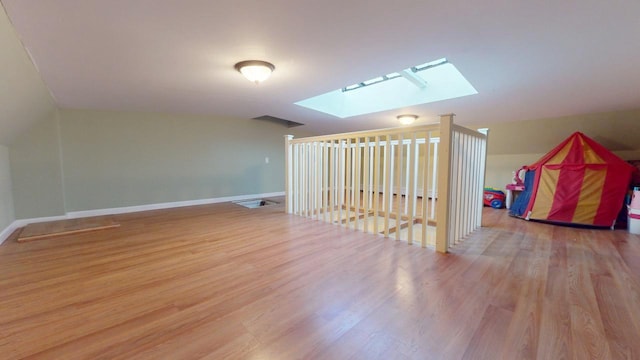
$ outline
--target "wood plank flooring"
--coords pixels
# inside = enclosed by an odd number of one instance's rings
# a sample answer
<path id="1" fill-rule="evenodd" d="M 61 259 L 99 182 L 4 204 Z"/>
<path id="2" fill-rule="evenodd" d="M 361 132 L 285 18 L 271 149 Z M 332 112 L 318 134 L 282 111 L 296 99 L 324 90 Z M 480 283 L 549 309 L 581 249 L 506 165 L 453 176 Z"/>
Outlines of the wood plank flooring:
<path id="1" fill-rule="evenodd" d="M 479 359 L 640 359 L 640 237 L 621 230 L 590 230 L 554 226 L 509 218 L 504 210 L 485 209 L 484 227 L 444 256 L 432 250 L 322 222 L 284 214 L 282 205 L 251 209 L 228 203 L 114 216 L 120 228 L 19 244 L 13 237 L 0 246 L 0 359 Z"/>
<path id="2" fill-rule="evenodd" d="M 29 224 L 22 229 L 17 239 L 18 242 L 25 242 L 51 238 L 61 236 L 108 229 L 119 227 L 121 225 L 116 223 L 111 216 L 98 216 L 94 217 L 62 220 Z"/>

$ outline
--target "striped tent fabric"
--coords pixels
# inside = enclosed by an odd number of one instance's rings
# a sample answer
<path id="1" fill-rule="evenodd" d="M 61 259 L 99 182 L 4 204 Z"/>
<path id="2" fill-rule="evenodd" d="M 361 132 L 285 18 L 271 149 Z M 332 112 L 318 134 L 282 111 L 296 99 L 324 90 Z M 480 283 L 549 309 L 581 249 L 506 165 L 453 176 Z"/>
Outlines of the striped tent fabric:
<path id="1" fill-rule="evenodd" d="M 576 132 L 535 163 L 527 167 L 527 171 L 534 171 L 534 177 L 530 196 L 523 215 L 530 219 L 561 223 L 609 227 L 613 226 L 622 207 L 634 168 L 598 143 L 580 132 Z"/>

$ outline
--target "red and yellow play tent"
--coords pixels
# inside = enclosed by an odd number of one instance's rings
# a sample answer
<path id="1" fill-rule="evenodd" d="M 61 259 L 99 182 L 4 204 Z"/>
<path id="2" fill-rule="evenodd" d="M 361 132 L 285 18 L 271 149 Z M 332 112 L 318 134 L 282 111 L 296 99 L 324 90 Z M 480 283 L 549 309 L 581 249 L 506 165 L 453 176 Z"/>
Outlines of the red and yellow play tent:
<path id="1" fill-rule="evenodd" d="M 510 210 L 512 215 L 530 219 L 561 223 L 612 227 L 622 207 L 634 168 L 598 143 L 580 132 L 576 132 L 535 163 L 525 167 L 525 190 L 516 200 Z"/>

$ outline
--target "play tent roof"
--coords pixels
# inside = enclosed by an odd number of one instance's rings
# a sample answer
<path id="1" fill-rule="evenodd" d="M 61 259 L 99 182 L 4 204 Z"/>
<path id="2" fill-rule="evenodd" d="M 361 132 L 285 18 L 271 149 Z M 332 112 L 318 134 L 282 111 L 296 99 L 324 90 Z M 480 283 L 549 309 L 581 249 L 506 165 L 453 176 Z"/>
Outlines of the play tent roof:
<path id="1" fill-rule="evenodd" d="M 592 139 L 577 131 L 536 162 L 526 168 L 535 175 L 526 191 L 531 193 L 522 200 L 528 199 L 526 206 L 520 206 L 524 211 L 518 215 L 533 219 L 556 222 L 600 226 L 612 226 L 623 204 L 633 167 Z"/>

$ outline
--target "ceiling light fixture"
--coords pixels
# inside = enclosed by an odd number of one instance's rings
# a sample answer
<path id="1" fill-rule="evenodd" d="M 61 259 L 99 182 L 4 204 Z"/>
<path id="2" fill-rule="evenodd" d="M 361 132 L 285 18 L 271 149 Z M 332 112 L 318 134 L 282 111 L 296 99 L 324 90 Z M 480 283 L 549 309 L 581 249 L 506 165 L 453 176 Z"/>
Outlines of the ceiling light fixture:
<path id="1" fill-rule="evenodd" d="M 247 78 L 249 80 L 257 84 L 266 80 L 270 77 L 271 73 L 275 70 L 275 66 L 269 62 L 257 60 L 247 60 L 235 64 L 234 68 Z"/>
<path id="2" fill-rule="evenodd" d="M 405 115 L 398 115 L 397 118 L 402 125 L 409 125 L 416 121 L 418 117 L 417 115 L 407 114 L 403 114 Z"/>

